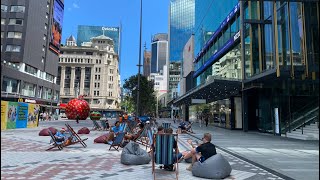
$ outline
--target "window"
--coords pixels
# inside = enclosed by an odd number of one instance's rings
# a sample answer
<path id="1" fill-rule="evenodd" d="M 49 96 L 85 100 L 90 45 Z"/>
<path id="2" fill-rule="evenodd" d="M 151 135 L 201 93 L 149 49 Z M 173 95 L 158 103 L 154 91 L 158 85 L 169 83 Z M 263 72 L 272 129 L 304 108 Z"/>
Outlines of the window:
<path id="1" fill-rule="evenodd" d="M 24 82 L 22 86 L 22 95 L 26 96 L 35 97 L 35 93 L 36 85 L 34 84 L 29 83 L 25 82 Z"/>
<path id="2" fill-rule="evenodd" d="M 100 75 L 98 75 L 98 80 L 100 80 Z"/>
<path id="3" fill-rule="evenodd" d="M 22 33 L 20 32 L 8 32 L 7 34 L 7 38 L 12 38 L 21 39 L 22 37 Z"/>
<path id="4" fill-rule="evenodd" d="M 97 91 L 97 96 L 99 96 L 99 91 Z"/>
<path id="5" fill-rule="evenodd" d="M 7 12 L 7 6 L 5 5 L 1 5 L 1 12 Z"/>
<path id="6" fill-rule="evenodd" d="M 21 46 L 17 45 L 7 45 L 6 47 L 6 51 L 9 52 L 20 52 Z"/>
<path id="7" fill-rule="evenodd" d="M 46 40 L 46 35 L 44 35 L 43 40 Z"/>
<path id="8" fill-rule="evenodd" d="M 9 25 L 23 25 L 23 20 L 21 19 L 9 19 Z"/>
<path id="9" fill-rule="evenodd" d="M 29 73 L 33 75 L 36 75 L 37 73 L 37 69 L 31 66 L 27 65 L 25 65 L 25 72 Z"/>
<path id="10" fill-rule="evenodd" d="M 113 88 L 113 84 L 109 84 L 109 89 L 112 89 Z"/>
<path id="11" fill-rule="evenodd" d="M 100 87 L 100 83 L 97 83 L 97 87 L 99 88 Z"/>
<path id="12" fill-rule="evenodd" d="M 94 96 L 96 96 L 96 91 L 94 91 Z"/>
<path id="13" fill-rule="evenodd" d="M 97 75 L 95 75 L 95 80 L 97 80 Z"/>
<path id="14" fill-rule="evenodd" d="M 54 76 L 47 73 L 46 74 L 46 78 L 45 79 L 49 81 L 53 82 L 54 78 Z"/>
<path id="15" fill-rule="evenodd" d="M 110 74 L 113 74 L 113 69 L 110 69 Z"/>
<path id="16" fill-rule="evenodd" d="M 5 19 L 3 18 L 1 18 L 1 24 L 4 25 L 5 23 Z"/>
<path id="17" fill-rule="evenodd" d="M 1 32 L 1 38 L 5 37 L 4 36 L 4 32 Z"/>
<path id="18" fill-rule="evenodd" d="M 17 93 L 18 91 L 19 85 L 18 80 L 13 79 L 5 77 L 3 78 L 2 87 L 2 91 L 9 93 Z"/>
<path id="19" fill-rule="evenodd" d="M 10 12 L 17 12 L 24 13 L 25 9 L 25 7 L 23 6 L 11 6 L 11 8 Z"/>

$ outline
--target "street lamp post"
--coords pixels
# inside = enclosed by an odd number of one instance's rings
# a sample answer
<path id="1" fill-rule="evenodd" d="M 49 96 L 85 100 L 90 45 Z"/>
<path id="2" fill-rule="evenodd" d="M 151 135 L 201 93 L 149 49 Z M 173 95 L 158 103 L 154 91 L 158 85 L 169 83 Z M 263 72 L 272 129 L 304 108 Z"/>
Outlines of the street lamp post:
<path id="1" fill-rule="evenodd" d="M 138 66 L 138 79 L 137 100 L 137 111 L 136 109 L 137 116 L 140 116 L 139 103 L 140 105 L 140 67 L 142 66 L 141 63 L 141 49 L 142 33 L 142 0 L 140 0 L 140 32 L 139 49 L 139 59 L 138 63 L 139 62 L 137 66 Z"/>

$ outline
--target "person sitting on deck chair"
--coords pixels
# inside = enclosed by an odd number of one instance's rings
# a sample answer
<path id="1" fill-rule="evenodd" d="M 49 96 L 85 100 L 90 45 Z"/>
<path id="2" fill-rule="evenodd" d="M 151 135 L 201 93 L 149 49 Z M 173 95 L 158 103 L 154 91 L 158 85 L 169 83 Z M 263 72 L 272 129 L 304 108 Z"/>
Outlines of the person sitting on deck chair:
<path id="1" fill-rule="evenodd" d="M 115 124 L 115 126 L 111 128 L 109 134 L 108 138 L 107 138 L 105 143 L 109 143 L 109 144 L 113 142 L 115 138 L 122 130 L 120 126 L 120 122 L 118 121 L 116 121 Z"/>
<path id="2" fill-rule="evenodd" d="M 54 136 L 54 137 L 57 143 L 58 142 L 62 142 L 64 145 L 66 141 L 68 141 L 66 140 L 73 137 L 71 137 L 67 138 L 67 137 L 65 133 L 66 132 L 65 128 L 63 128 L 59 131 L 57 131 L 55 135 Z M 54 145 L 54 142 L 51 142 L 50 145 Z"/>
<path id="3" fill-rule="evenodd" d="M 124 139 L 127 140 L 136 140 L 140 135 L 144 129 L 144 125 L 143 123 L 139 123 L 138 126 L 133 129 L 133 133 L 132 134 L 128 134 L 124 136 Z"/>

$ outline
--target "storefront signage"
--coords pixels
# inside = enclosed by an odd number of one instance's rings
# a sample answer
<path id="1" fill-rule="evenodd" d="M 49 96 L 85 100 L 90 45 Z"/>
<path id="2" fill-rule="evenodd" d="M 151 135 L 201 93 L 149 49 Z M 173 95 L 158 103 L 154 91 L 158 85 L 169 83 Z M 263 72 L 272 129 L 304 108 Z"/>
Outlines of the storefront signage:
<path id="1" fill-rule="evenodd" d="M 194 104 L 206 104 L 206 99 L 191 99 L 191 103 Z"/>

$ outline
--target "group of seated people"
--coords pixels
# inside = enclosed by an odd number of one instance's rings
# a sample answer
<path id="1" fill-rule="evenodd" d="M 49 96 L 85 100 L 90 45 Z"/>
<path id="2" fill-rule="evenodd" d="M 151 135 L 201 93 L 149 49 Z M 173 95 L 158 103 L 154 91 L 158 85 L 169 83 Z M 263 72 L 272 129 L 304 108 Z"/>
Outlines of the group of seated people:
<path id="1" fill-rule="evenodd" d="M 184 121 L 180 123 L 178 127 L 178 130 L 176 131 L 180 131 L 180 129 L 182 133 L 186 133 L 187 131 L 191 131 L 192 132 L 191 128 L 192 124 L 192 123 L 189 122 L 187 123 Z"/>

